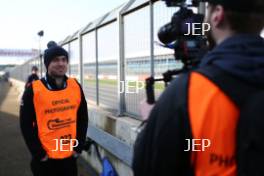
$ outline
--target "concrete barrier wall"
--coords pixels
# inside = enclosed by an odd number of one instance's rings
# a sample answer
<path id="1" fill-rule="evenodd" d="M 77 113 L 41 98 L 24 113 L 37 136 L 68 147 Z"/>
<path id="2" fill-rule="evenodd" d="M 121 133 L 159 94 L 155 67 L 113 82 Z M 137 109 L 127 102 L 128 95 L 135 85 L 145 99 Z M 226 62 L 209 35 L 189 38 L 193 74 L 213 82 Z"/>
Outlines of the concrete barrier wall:
<path id="1" fill-rule="evenodd" d="M 116 117 L 112 116 L 109 112 L 104 111 L 97 107 L 90 105 L 88 105 L 89 119 L 89 123 L 116 137 L 127 144 L 129 146 L 133 148 L 137 133 L 136 130 L 140 123 L 140 121 L 127 117 Z M 133 176 L 132 171 L 128 165 L 118 159 L 106 150 L 103 149 L 105 148 L 100 147 L 99 149 L 102 156 L 106 156 L 110 159 L 120 176 Z M 93 149 L 92 147 L 92 152 L 91 154 L 85 153 L 84 152 L 82 156 L 98 171 L 102 170 L 101 169 L 101 166 L 97 158 L 94 147 Z"/>
<path id="2" fill-rule="evenodd" d="M 137 134 L 137 128 L 140 124 L 140 121 L 129 117 L 117 117 L 113 116 L 110 112 L 105 111 L 98 107 L 92 104 L 88 104 L 89 124 L 94 126 L 113 136 L 122 141 L 133 149 L 133 147 Z M 99 146 L 99 150 L 102 157 L 107 156 L 110 160 L 120 176 L 132 176 L 133 174 L 131 169 L 129 165 L 125 163 L 103 148 L 103 147 Z M 97 157 L 94 147 L 91 147 L 91 152 L 83 152 L 82 156 L 99 174 L 101 170 L 101 165 Z M 10 79 L 14 87 L 20 92 L 20 96 L 18 97 L 18 101 L 20 101 L 22 95 L 24 90 L 25 83 L 14 79 Z"/>
<path id="3" fill-rule="evenodd" d="M 19 93 L 19 95 L 17 99 L 19 103 L 20 101 L 24 91 L 25 86 L 25 82 L 11 78 L 9 79 L 12 84 L 14 87 Z"/>

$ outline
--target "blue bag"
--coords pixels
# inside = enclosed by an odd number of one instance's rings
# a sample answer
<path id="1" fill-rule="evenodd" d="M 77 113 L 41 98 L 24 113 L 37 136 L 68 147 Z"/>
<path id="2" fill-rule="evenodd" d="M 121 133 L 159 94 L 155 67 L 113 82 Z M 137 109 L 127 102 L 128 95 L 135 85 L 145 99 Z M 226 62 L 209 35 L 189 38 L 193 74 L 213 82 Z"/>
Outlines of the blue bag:
<path id="1" fill-rule="evenodd" d="M 118 176 L 118 175 L 115 169 L 110 161 L 107 157 L 104 157 L 102 158 L 98 148 L 98 144 L 93 140 L 90 138 L 89 138 L 86 140 L 85 149 L 88 153 L 89 152 L 91 148 L 92 144 L 94 146 L 97 157 L 100 162 L 102 166 L 102 173 L 101 171 L 100 176 Z"/>
<path id="2" fill-rule="evenodd" d="M 102 160 L 102 171 L 100 175 L 101 176 L 118 176 L 117 172 L 115 170 L 110 161 L 107 157 L 104 157 Z"/>

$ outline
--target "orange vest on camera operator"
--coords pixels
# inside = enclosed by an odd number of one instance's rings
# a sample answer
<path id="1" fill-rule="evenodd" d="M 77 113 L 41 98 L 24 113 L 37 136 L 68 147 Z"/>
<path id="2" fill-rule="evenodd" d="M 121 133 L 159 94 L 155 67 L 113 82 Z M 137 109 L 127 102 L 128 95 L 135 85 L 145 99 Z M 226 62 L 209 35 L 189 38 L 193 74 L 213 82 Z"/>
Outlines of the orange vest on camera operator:
<path id="1" fill-rule="evenodd" d="M 188 99 L 189 115 L 191 127 L 194 139 L 209 139 L 211 143 L 210 147 L 204 151 L 196 152 L 192 152 L 192 162 L 196 176 L 236 176 L 237 174 L 235 157 L 236 145 L 236 128 L 238 121 L 239 111 L 235 104 L 231 100 L 220 88 L 207 78 L 199 73 L 195 72 L 191 74 L 188 93 L 189 98 Z"/>
<path id="2" fill-rule="evenodd" d="M 38 127 L 38 136 L 43 147 L 47 154 L 49 158 L 60 159 L 70 157 L 73 153 L 72 149 L 70 145 L 70 139 L 76 139 L 77 113 L 80 103 L 81 99 L 80 88 L 76 81 L 72 77 L 67 80 L 67 85 L 65 89 L 56 91 L 52 91 L 47 89 L 43 83 L 39 80 L 32 83 L 34 96 L 33 100 L 36 114 L 36 119 Z"/>

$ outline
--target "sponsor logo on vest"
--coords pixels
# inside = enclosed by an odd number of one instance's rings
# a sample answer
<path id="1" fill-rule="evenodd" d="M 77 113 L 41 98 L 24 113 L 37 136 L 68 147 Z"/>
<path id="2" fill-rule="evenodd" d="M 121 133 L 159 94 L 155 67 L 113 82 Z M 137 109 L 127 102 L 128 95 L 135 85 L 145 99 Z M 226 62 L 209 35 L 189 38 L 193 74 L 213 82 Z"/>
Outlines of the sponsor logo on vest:
<path id="1" fill-rule="evenodd" d="M 235 156 L 226 156 L 213 153 L 211 153 L 210 156 L 210 164 L 218 164 L 218 166 L 220 166 L 229 167 L 233 165 L 235 161 Z"/>
<path id="2" fill-rule="evenodd" d="M 65 119 L 66 120 L 61 120 L 58 118 L 50 120 L 47 122 L 47 125 L 48 129 L 53 130 L 59 129 L 63 128 L 68 127 L 73 123 L 75 123 L 75 120 L 71 120 L 71 118 Z"/>

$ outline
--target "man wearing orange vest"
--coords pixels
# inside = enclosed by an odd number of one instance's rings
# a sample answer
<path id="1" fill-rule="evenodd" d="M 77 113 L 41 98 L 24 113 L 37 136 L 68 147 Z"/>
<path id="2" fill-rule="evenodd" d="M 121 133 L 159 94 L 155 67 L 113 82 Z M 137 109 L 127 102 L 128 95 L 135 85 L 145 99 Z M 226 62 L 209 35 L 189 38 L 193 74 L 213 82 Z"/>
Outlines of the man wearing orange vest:
<path id="1" fill-rule="evenodd" d="M 25 91 L 22 98 L 20 113 L 20 124 L 23 135 L 28 148 L 32 155 L 31 168 L 34 176 L 77 176 L 77 168 L 76 159 L 82 151 L 86 136 L 88 120 L 87 104 L 81 87 L 75 79 L 67 77 L 66 75 L 68 64 L 68 52 L 54 42 L 49 42 L 44 54 L 44 61 L 47 71 L 45 77 L 40 80 L 33 82 Z"/>
<path id="2" fill-rule="evenodd" d="M 185 176 L 191 175 L 202 176 L 234 176 L 238 174 L 236 158 L 236 129 L 240 110 L 233 100 L 228 96 L 210 79 L 196 70 L 189 72 L 188 80 L 183 78 L 188 74 L 182 74 L 173 80 L 163 93 L 150 113 L 147 124 L 138 136 L 136 141 L 134 150 L 133 169 L 135 176 L 176 176 L 180 175 Z M 246 85 L 254 87 L 264 87 L 264 39 L 259 35 L 264 26 L 264 0 L 205 0 L 208 1 L 206 22 L 210 24 L 211 30 L 207 36 L 213 48 L 201 61 L 199 68 L 201 69 L 213 66 L 234 79 L 239 81 Z M 236 87 L 236 84 L 226 80 L 221 81 L 227 81 L 226 86 L 231 86 L 235 87 L 235 93 L 241 87 Z"/>

